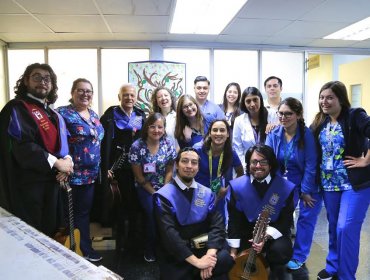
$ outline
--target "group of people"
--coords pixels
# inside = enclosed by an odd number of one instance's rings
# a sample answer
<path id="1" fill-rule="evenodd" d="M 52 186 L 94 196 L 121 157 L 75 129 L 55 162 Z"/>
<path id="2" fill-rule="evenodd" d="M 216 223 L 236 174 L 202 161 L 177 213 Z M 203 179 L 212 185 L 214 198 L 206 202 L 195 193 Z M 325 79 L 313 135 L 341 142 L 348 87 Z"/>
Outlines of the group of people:
<path id="1" fill-rule="evenodd" d="M 15 86 L 16 97 L 3 108 L 0 115 L 1 170 L 0 205 L 39 230 L 52 237 L 66 227 L 66 197 L 61 186 L 71 184 L 75 225 L 81 232 L 81 250 L 85 258 L 91 261 L 101 261 L 101 256 L 92 248 L 89 227 L 92 202 L 99 204 L 99 219 L 116 227 L 117 247 L 128 246 L 135 237 L 140 214 L 144 215 L 145 234 L 144 259 L 148 262 L 159 260 L 161 279 L 228 279 L 228 273 L 241 252 L 248 249 L 263 253 L 270 268 L 270 279 L 282 279 L 285 269 L 300 269 L 308 258 L 317 219 L 324 201 L 329 225 L 329 251 L 324 269 L 318 273 L 318 279 L 354 279 L 358 264 L 360 233 L 370 201 L 370 155 L 369 150 L 370 119 L 364 109 L 351 109 L 345 85 L 338 81 L 327 82 L 321 89 L 319 95 L 319 111 L 309 129 L 304 122 L 302 102 L 294 98 L 281 99 L 282 80 L 274 76 L 267 78 L 264 85 L 268 99 L 264 100 L 258 88 L 249 86 L 242 92 L 239 84 L 234 82 L 227 85 L 222 104 L 217 105 L 207 99 L 211 83 L 205 76 L 198 76 L 194 81 L 194 96 L 185 93 L 177 100 L 172 91 L 162 86 L 155 89 L 151 97 L 151 112 L 147 115 L 136 106 L 137 94 L 134 85 L 122 84 L 118 94 L 119 105 L 108 108 L 100 118 L 90 107 L 95 92 L 90 81 L 82 78 L 73 81 L 70 104 L 53 110 L 52 105 L 57 99 L 57 76 L 49 65 L 36 63 L 27 67 Z M 256 242 L 254 228 L 260 213 L 267 209 L 270 221 L 261 240 Z M 117 207 L 110 202 L 113 179 L 117 182 L 118 192 L 122 195 Z M 294 245 L 291 238 L 294 211 L 299 206 Z"/>

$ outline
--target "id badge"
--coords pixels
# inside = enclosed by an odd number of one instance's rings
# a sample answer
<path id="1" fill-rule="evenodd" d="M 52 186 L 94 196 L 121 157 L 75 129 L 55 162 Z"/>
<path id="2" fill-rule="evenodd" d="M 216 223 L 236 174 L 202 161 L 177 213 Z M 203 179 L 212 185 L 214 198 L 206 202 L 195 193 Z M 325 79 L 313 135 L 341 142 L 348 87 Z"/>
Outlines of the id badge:
<path id="1" fill-rule="evenodd" d="M 211 181 L 210 187 L 212 191 L 213 192 L 217 194 L 222 186 L 222 177 L 219 177 Z"/>
<path id="2" fill-rule="evenodd" d="M 143 167 L 144 173 L 156 173 L 156 167 L 155 163 L 147 163 L 145 164 L 144 165 L 144 169 Z"/>
<path id="3" fill-rule="evenodd" d="M 325 165 L 325 169 L 328 170 L 332 170 L 334 169 L 333 164 L 333 156 L 329 156 L 328 158 L 327 156 L 327 161 Z"/>

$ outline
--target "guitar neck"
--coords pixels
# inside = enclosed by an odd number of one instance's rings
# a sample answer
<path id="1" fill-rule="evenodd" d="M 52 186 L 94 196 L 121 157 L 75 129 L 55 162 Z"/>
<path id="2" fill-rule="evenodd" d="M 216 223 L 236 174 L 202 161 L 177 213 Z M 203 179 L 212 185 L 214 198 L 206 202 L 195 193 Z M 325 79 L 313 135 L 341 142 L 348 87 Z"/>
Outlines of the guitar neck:
<path id="1" fill-rule="evenodd" d="M 124 147 L 122 152 L 113 164 L 110 170 L 112 172 L 113 172 L 121 167 L 122 163 L 123 163 L 127 156 L 125 148 Z"/>
<path id="2" fill-rule="evenodd" d="M 66 190 L 67 192 L 68 198 L 69 224 L 70 245 L 71 248 L 70 249 L 74 251 L 76 246 L 74 232 L 74 226 L 73 207 L 72 193 L 72 189 L 69 184 L 70 183 L 65 183 Z"/>

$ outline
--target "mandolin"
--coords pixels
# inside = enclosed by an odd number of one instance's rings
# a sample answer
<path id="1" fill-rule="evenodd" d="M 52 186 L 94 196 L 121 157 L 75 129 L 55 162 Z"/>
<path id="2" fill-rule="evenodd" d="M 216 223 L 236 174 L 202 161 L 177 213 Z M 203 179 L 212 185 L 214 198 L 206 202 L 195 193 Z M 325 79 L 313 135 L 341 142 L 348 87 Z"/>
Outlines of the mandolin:
<path id="1" fill-rule="evenodd" d="M 80 234 L 79 230 L 74 228 L 73 208 L 72 195 L 72 189 L 69 184 L 68 182 L 61 182 L 61 186 L 66 190 L 68 198 L 69 226 L 69 233 L 64 242 L 64 246 L 68 248 L 76 253 L 81 256 L 83 256 L 82 252 L 80 248 Z"/>
<path id="2" fill-rule="evenodd" d="M 252 248 L 243 251 L 237 256 L 235 260 L 235 264 L 228 274 L 230 280 L 268 280 L 268 274 L 267 265 L 262 255 L 256 253 Z M 270 221 L 268 209 L 264 209 L 260 214 L 256 222 L 253 233 L 253 243 L 260 243 L 265 237 L 267 226 Z"/>

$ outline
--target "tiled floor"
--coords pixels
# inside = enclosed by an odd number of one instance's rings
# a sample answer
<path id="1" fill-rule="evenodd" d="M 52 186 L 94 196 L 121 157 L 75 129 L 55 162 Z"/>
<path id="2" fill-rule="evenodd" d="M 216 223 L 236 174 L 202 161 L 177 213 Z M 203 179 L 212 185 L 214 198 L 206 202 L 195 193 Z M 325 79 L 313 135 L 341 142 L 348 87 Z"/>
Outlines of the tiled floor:
<path id="1" fill-rule="evenodd" d="M 159 271 L 156 263 L 147 264 L 143 259 L 142 248 L 138 244 L 132 252 L 128 252 L 124 251 L 117 254 L 115 250 L 108 250 L 100 251 L 104 258 L 101 264 L 107 267 L 113 271 L 124 277 L 125 280 L 154 280 L 159 279 Z M 286 278 L 288 280 L 308 280 L 315 279 L 318 272 L 324 267 L 328 241 L 326 214 L 325 208 L 324 207 L 320 214 L 319 220 L 315 231 L 314 240 L 311 251 L 311 254 L 305 266 L 299 270 L 291 273 L 287 273 Z M 361 238 L 360 261 L 356 276 L 358 280 L 370 280 L 370 216 L 369 209 L 368 214 L 363 226 Z"/>

